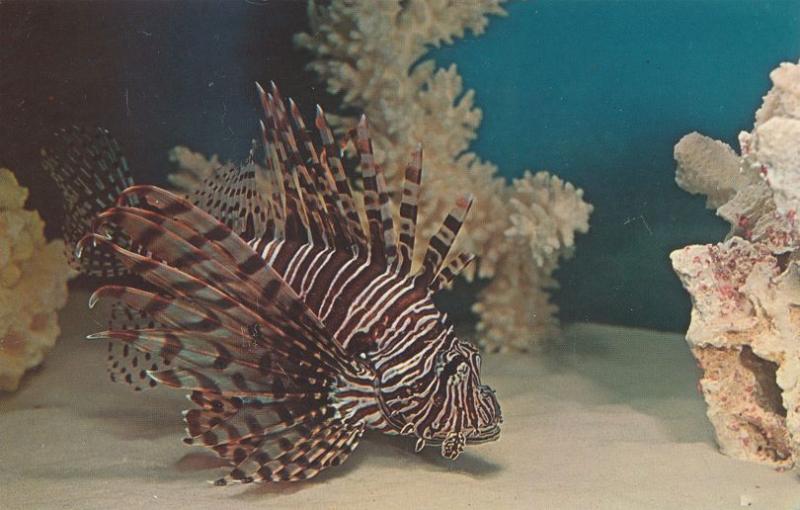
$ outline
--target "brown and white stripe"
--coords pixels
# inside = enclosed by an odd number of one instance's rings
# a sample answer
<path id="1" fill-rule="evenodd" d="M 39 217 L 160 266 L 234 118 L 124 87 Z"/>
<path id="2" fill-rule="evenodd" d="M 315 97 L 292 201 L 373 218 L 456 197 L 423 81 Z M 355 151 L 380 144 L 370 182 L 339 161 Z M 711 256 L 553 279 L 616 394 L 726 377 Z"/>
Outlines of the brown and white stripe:
<path id="1" fill-rule="evenodd" d="M 151 288 L 107 284 L 92 295 L 91 305 L 106 297 L 150 322 L 91 335 L 121 346 L 126 359 L 145 360 L 149 365 L 114 369 L 118 375 L 138 377 L 188 391 L 197 407 L 186 412 L 187 443 L 204 445 L 232 463 L 233 471 L 216 483 L 303 480 L 347 459 L 366 429 L 417 437 L 419 449 L 427 443 L 441 445 L 443 455 L 454 459 L 466 444 L 494 439 L 499 432 L 500 413 L 493 392 L 479 382 L 480 356 L 473 347 L 457 339 L 446 317 L 433 303 L 432 294 L 447 285 L 474 257 L 465 254 L 449 255 L 472 202 L 469 196 L 460 197 L 437 234 L 428 243 L 421 269 L 412 273 L 418 204 L 421 191 L 422 147 L 415 149 L 405 173 L 397 235 L 383 172 L 376 163 L 365 117 L 352 136 L 360 157 L 366 216 L 363 229 L 338 146 L 320 108 L 314 121 L 323 147 L 319 151 L 292 101 L 287 110 L 274 83 L 269 94 L 258 88 L 265 115 L 262 128 L 265 168 L 271 192 L 261 197 L 255 186 L 257 165 L 230 166 L 213 173 L 190 201 L 153 186 L 133 186 L 118 194 L 117 205 L 94 217 L 90 233 L 78 245 L 79 249 L 103 250 Z M 131 243 L 125 246 L 101 233 L 121 231 Z"/>

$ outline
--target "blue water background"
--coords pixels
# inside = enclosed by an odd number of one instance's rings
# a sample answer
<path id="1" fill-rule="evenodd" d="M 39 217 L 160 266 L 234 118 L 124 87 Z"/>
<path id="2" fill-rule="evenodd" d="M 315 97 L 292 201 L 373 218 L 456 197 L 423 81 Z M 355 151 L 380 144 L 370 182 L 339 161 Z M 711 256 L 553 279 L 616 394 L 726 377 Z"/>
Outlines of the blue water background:
<path id="1" fill-rule="evenodd" d="M 456 63 L 467 87 L 475 89 L 485 116 L 472 150 L 497 165 L 506 178 L 520 176 L 525 169 L 551 171 L 585 190 L 585 198 L 595 206 L 590 233 L 579 238 L 576 256 L 557 272 L 562 288 L 555 294 L 564 321 L 591 321 L 682 331 L 688 323 L 690 300 L 669 266 L 668 252 L 687 244 L 716 242 L 724 236 L 728 227 L 704 206 L 704 197 L 689 196 L 674 184 L 673 146 L 681 136 L 695 130 L 738 147 L 737 134 L 752 127 L 754 113 L 771 84 L 768 74 L 780 62 L 800 59 L 800 1 L 608 1 L 541 0 L 507 4 L 508 18 L 493 18 L 485 35 L 473 36 L 431 53 L 440 66 Z"/>

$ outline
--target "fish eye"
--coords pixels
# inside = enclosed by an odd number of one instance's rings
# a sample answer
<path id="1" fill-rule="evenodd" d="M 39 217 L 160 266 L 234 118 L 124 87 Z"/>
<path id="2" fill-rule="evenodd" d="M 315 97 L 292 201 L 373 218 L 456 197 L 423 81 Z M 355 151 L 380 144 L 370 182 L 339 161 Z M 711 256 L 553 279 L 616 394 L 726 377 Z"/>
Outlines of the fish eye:
<path id="1" fill-rule="evenodd" d="M 459 384 L 463 382 L 467 376 L 469 371 L 469 366 L 465 361 L 461 361 L 458 365 L 453 373 L 449 375 L 447 383 L 452 385 Z"/>
<path id="2" fill-rule="evenodd" d="M 440 375 L 443 371 L 446 365 L 445 354 L 447 353 L 441 352 L 436 355 L 435 362 L 435 366 L 434 368 L 437 375 Z"/>

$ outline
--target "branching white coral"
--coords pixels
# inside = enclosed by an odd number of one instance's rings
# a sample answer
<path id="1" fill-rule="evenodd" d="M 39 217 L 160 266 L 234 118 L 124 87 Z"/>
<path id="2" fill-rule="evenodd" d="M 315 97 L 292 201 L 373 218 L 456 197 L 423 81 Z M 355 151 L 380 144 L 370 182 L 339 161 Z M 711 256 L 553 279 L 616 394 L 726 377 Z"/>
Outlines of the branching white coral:
<path id="1" fill-rule="evenodd" d="M 43 235 L 43 223 L 37 212 L 23 209 L 29 191 L 19 185 L 10 170 L 0 168 L 0 391 L 15 391 L 25 371 L 40 364 L 47 351 L 53 346 L 60 331 L 57 320 L 57 312 L 65 304 L 67 296 L 67 280 L 70 272 L 63 249 L 63 243 L 57 240 L 47 243 Z"/>
<path id="2" fill-rule="evenodd" d="M 439 70 L 431 60 L 419 62 L 432 47 L 451 42 L 469 30 L 480 35 L 488 23 L 487 15 L 502 15 L 501 0 L 478 0 L 471 2 L 406 0 L 402 1 L 334 1 L 325 7 L 309 1 L 310 33 L 296 35 L 296 42 L 316 57 L 309 67 L 325 80 L 329 91 L 342 96 L 343 106 L 365 113 L 369 119 L 377 161 L 383 165 L 391 191 L 399 190 L 404 166 L 418 142 L 424 141 L 425 192 L 421 195 L 419 235 L 430 239 L 453 204 L 453 190 L 470 191 L 476 200 L 458 243 L 458 249 L 480 255 L 478 263 L 465 270 L 465 277 L 495 278 L 481 293 L 474 309 L 479 314 L 484 346 L 492 350 L 530 350 L 557 330 L 556 307 L 549 302 L 548 290 L 557 286 L 551 275 L 559 260 L 572 254 L 575 232 L 587 232 L 592 206 L 582 200 L 582 191 L 545 172 L 526 174 L 509 185 L 497 173 L 496 167 L 467 151 L 481 120 L 481 111 L 474 106 L 474 91 L 465 91 L 455 65 Z M 187 191 L 217 163 L 179 147 L 170 155 L 180 169 L 170 180 L 177 188 Z M 327 115 L 341 135 L 356 124 L 357 118 Z"/>
<path id="3" fill-rule="evenodd" d="M 505 235 L 512 240 L 525 243 L 530 251 L 530 256 L 539 268 L 554 261 L 559 253 L 572 249 L 574 245 L 575 232 L 588 232 L 588 219 L 593 207 L 582 200 L 583 192 L 579 189 L 575 189 L 573 185 L 545 172 L 540 172 L 534 175 L 526 171 L 523 178 L 515 180 L 509 202 L 511 213 L 509 217 L 512 226 L 505 231 Z"/>
<path id="4" fill-rule="evenodd" d="M 480 35 L 486 27 L 489 15 L 503 15 L 502 0 L 455 1 L 451 0 L 336 1 L 321 3 L 309 1 L 310 33 L 296 35 L 296 44 L 312 52 L 315 59 L 309 66 L 326 82 L 329 92 L 342 95 L 343 106 L 363 112 L 369 117 L 378 162 L 384 166 L 389 186 L 396 191 L 400 187 L 401 171 L 418 141 L 424 142 L 425 192 L 421 198 L 422 235 L 431 236 L 453 203 L 453 190 L 470 191 L 475 197 L 475 205 L 459 239 L 460 249 L 478 254 L 477 274 L 495 279 L 483 290 L 475 306 L 487 349 L 527 350 L 537 345 L 555 329 L 554 310 L 546 291 L 555 285 L 550 275 L 561 257 L 569 255 L 574 241 L 574 231 L 586 232 L 592 207 L 582 200 L 582 192 L 545 173 L 527 174 L 510 185 L 496 175 L 496 167 L 467 152 L 481 119 L 481 111 L 474 106 L 474 91 L 465 91 L 455 65 L 439 70 L 431 60 L 419 62 L 432 47 L 450 43 L 468 30 Z M 341 133 L 354 126 L 356 118 L 336 118 Z"/>
<path id="5" fill-rule="evenodd" d="M 779 467 L 792 467 L 800 458 L 800 343 L 796 342 L 800 324 L 800 225 L 797 217 L 800 197 L 800 65 L 784 64 L 770 74 L 774 85 L 757 113 L 753 132 L 739 134 L 741 153 L 738 157 L 730 147 L 697 134 L 686 135 L 675 148 L 679 184 L 687 191 L 709 195 L 708 205 L 732 225 L 726 241 L 715 245 L 689 246 L 671 253 L 672 264 L 692 298 L 693 308 L 687 339 L 704 372 L 701 385 L 721 449 L 726 454 Z"/>

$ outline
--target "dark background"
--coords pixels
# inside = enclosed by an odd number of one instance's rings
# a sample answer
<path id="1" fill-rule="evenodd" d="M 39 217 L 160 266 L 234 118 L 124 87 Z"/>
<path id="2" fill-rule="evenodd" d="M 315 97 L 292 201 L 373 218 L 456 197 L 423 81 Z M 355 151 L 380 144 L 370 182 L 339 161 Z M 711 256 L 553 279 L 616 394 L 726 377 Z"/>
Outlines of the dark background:
<path id="1" fill-rule="evenodd" d="M 137 182 L 163 182 L 171 168 L 167 155 L 172 146 L 184 145 L 207 154 L 219 153 L 221 160 L 246 158 L 252 138 L 258 136 L 258 101 L 254 83 L 276 81 L 287 96 L 292 95 L 306 113 L 312 112 L 315 102 L 330 109 L 335 103 L 324 92 L 313 75 L 304 70 L 309 56 L 293 48 L 292 35 L 307 28 L 305 1 L 226 1 L 150 2 L 117 0 L 102 2 L 0 2 L 0 165 L 10 168 L 31 192 L 29 206 L 39 210 L 48 224 L 48 236 L 58 235 L 61 211 L 54 186 L 40 168 L 40 149 L 52 140 L 52 133 L 62 126 L 104 126 L 119 140 Z"/>
<path id="2" fill-rule="evenodd" d="M 704 208 L 704 198 L 686 195 L 674 185 L 673 145 L 684 134 L 696 130 L 735 145 L 738 131 L 751 129 L 754 112 L 770 85 L 768 74 L 779 62 L 800 58 L 800 0 L 708 0 L 632 1 L 533 0 L 506 4 L 511 16 L 491 19 L 487 33 L 431 53 L 442 66 L 457 62 L 466 87 L 474 88 L 485 117 L 473 149 L 511 179 L 527 168 L 551 170 L 585 190 L 587 199 L 596 206 L 590 234 L 578 238 L 577 255 L 556 273 L 562 287 L 555 295 L 565 321 L 592 321 L 680 331 L 687 327 L 690 301 L 669 267 L 668 251 L 687 244 L 719 241 L 727 227 Z M 235 161 L 244 158 L 257 132 L 258 107 L 254 81 L 277 81 L 285 95 L 293 96 L 308 116 L 316 103 L 335 111 L 337 99 L 326 94 L 315 76 L 304 70 L 310 56 L 294 48 L 292 34 L 307 30 L 305 0 L 140 2 L 118 0 L 102 2 L 0 2 L 0 166 L 9 167 L 31 191 L 29 206 L 42 212 L 51 238 L 58 235 L 61 212 L 56 189 L 40 168 L 39 148 L 49 145 L 54 130 L 72 124 L 107 127 L 121 143 L 137 182 L 163 183 L 171 168 L 166 153 L 177 144 Z"/>

